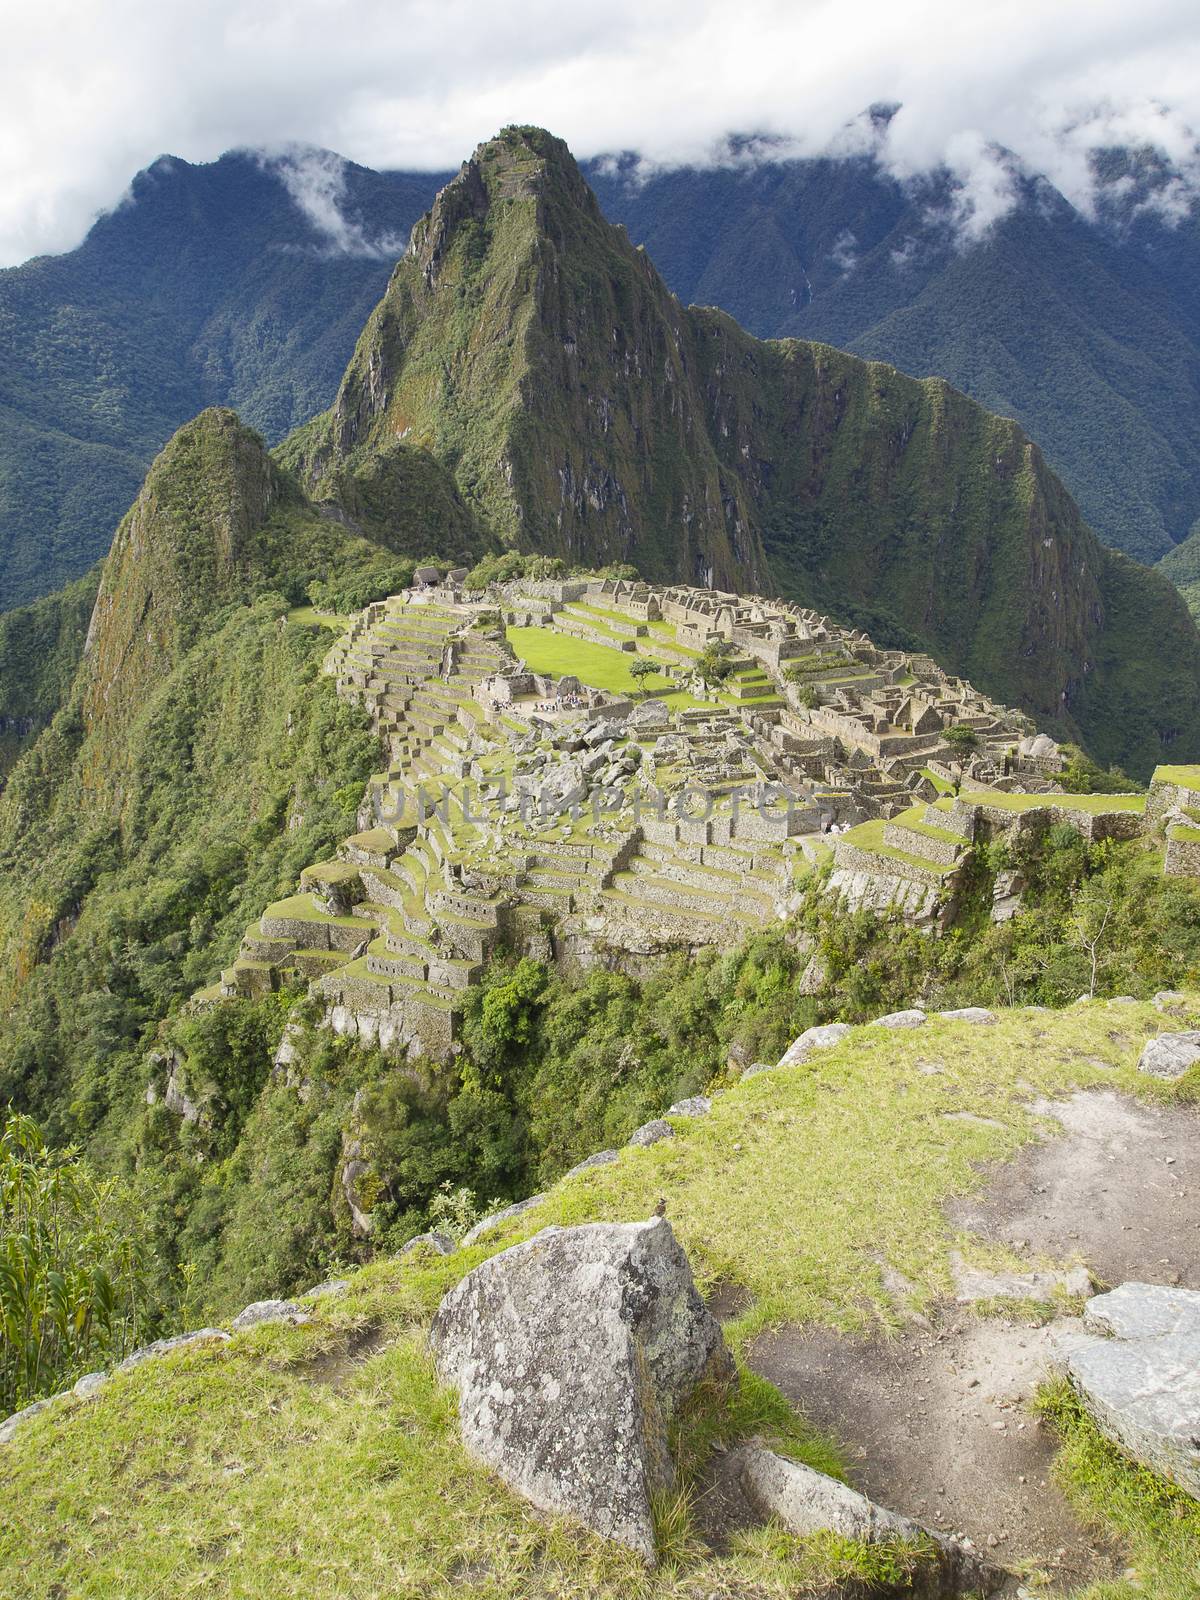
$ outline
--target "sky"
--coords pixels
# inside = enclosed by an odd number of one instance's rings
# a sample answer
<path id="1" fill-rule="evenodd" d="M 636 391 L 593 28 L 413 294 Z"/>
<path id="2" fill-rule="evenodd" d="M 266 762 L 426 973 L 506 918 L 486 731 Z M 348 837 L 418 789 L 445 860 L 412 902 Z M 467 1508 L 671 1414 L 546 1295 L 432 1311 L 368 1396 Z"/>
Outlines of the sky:
<path id="1" fill-rule="evenodd" d="M 75 246 L 98 213 L 119 203 L 133 175 L 163 153 L 204 162 L 231 148 L 321 147 L 375 168 L 445 169 L 506 123 L 536 122 L 563 136 L 579 157 L 636 150 L 649 168 L 729 159 L 727 136 L 761 134 L 794 155 L 870 152 L 901 179 L 945 168 L 955 176 L 958 222 L 966 239 L 980 234 L 1010 206 L 1019 172 L 1047 175 L 1085 213 L 1096 203 L 1088 154 L 1106 143 L 1147 143 L 1165 152 L 1180 175 L 1158 202 L 1169 215 L 1183 213 L 1200 191 L 1200 10 L 1189 0 L 818 0 L 491 0 L 289 0 L 37 0 L 0 0 L 0 266 Z M 864 112 L 875 103 L 899 106 L 880 141 Z M 336 212 L 337 182 L 326 173 L 324 203 Z"/>

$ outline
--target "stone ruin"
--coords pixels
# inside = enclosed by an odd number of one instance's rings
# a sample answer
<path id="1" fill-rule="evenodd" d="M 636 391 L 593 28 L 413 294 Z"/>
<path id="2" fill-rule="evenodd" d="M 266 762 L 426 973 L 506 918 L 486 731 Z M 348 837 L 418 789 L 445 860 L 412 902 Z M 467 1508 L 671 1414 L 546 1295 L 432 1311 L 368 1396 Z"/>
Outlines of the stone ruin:
<path id="1" fill-rule="evenodd" d="M 854 906 L 896 909 L 920 926 L 950 921 L 974 849 L 983 839 L 1069 820 L 1091 838 L 1128 837 L 1147 826 L 1140 797 L 1072 797 L 1055 788 L 1062 753 L 1020 713 L 997 704 L 923 655 L 885 649 L 803 606 L 700 589 L 592 579 L 508 583 L 472 597 L 431 567 L 410 591 L 364 609 L 333 646 L 326 664 L 342 696 L 365 706 L 388 752 L 387 768 L 370 781 L 354 832 L 333 859 L 308 866 L 294 895 L 269 907 L 246 935 L 238 958 L 198 1003 L 268 992 L 286 978 L 307 980 L 334 1030 L 376 1040 L 386 1048 L 443 1059 L 455 1050 L 466 993 L 497 945 L 580 968 L 600 963 L 635 971 L 666 951 L 731 945 L 794 911 L 805 874 L 827 865 L 827 889 Z M 656 665 L 673 701 L 589 687 L 586 671 L 551 677 L 515 656 L 506 629 L 531 626 Z M 1011 874 L 998 878 L 993 914 L 1003 918 L 1019 904 L 1020 885 Z M 1190 827 L 1173 790 L 1155 808 L 1174 831 Z M 726 676 L 706 685 L 697 665 L 716 646 Z M 1192 848 L 1181 832 L 1171 847 Z"/>

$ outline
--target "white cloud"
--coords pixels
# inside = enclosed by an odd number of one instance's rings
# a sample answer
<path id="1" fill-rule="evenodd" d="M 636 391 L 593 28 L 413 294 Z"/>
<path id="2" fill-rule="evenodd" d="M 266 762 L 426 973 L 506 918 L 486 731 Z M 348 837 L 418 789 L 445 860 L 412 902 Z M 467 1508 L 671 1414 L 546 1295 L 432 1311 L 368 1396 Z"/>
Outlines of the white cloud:
<path id="1" fill-rule="evenodd" d="M 1187 209 L 1200 189 L 1200 37 L 1193 0 L 1035 0 L 748 0 L 734 9 L 715 0 L 554 0 L 513 0 L 505 7 L 465 0 L 212 0 L 201 6 L 176 0 L 40 0 L 35 7 L 2 0 L 4 45 L 0 66 L 0 262 L 73 245 L 97 210 L 116 203 L 133 173 L 165 150 L 195 162 L 234 147 L 322 146 L 373 167 L 453 167 L 480 140 L 510 121 L 537 121 L 563 135 L 580 156 L 636 148 L 649 169 L 682 161 L 750 160 L 755 150 L 723 143 L 729 132 L 759 133 L 794 155 L 876 150 L 883 165 L 902 178 L 948 166 L 959 184 L 954 221 L 970 237 L 1010 205 L 1018 173 L 1043 173 L 1085 212 L 1098 204 L 1089 155 L 1107 143 L 1141 143 L 1158 149 L 1177 175 L 1154 202 L 1169 217 Z M 340 229 L 337 176 L 300 166 L 297 196 L 343 249 L 370 247 Z M 900 106 L 882 136 L 863 109 L 882 102 Z"/>
<path id="2" fill-rule="evenodd" d="M 368 237 L 361 224 L 348 218 L 344 210 L 347 186 L 345 158 L 330 151 L 294 145 L 278 153 L 266 151 L 259 157 L 263 165 L 278 174 L 290 196 L 324 239 L 326 248 L 332 253 L 374 257 L 393 258 L 402 252 L 407 241 L 396 236 Z"/>
<path id="3" fill-rule="evenodd" d="M 857 239 L 853 231 L 846 229 L 837 236 L 829 255 L 830 260 L 846 277 L 854 272 L 858 264 Z"/>

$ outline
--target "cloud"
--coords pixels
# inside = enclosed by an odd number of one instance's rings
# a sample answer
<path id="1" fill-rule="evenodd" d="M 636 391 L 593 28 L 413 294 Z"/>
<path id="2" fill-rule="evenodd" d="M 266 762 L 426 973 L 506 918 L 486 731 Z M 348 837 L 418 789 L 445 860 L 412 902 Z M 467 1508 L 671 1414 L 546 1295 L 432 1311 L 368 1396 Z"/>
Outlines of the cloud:
<path id="1" fill-rule="evenodd" d="M 392 259 L 402 252 L 407 242 L 394 234 L 369 238 L 361 224 L 347 217 L 345 210 L 347 191 L 347 161 L 336 153 L 302 146 L 293 146 L 280 153 L 264 152 L 259 156 L 263 166 L 279 176 L 290 196 L 324 240 L 324 247 L 329 253 Z"/>
<path id="2" fill-rule="evenodd" d="M 511 121 L 539 122 L 562 134 L 581 157 L 619 149 L 639 152 L 641 173 L 684 162 L 752 162 L 766 155 L 870 154 L 899 179 L 948 170 L 955 185 L 951 219 L 966 239 L 981 233 L 1011 204 L 1021 177 L 1041 173 L 1086 215 L 1104 211 L 1107 200 L 1093 156 L 1114 143 L 1156 150 L 1168 170 L 1140 201 L 1170 220 L 1188 212 L 1200 192 L 1200 38 L 1192 0 L 1057 0 L 907 0 L 746 0 L 735 9 L 714 0 L 576 0 L 513 0 L 504 8 L 466 0 L 225 0 L 111 0 L 102 8 L 71 0 L 41 0 L 36 7 L 9 6 L 0 69 L 0 262 L 73 246 L 98 210 L 116 204 L 134 173 L 165 151 L 199 162 L 231 148 L 325 147 L 368 166 L 440 169 L 456 165 L 478 141 Z M 336 248 L 371 248 L 344 219 L 336 172 L 301 162 L 289 172 L 298 200 Z M 864 108 L 895 108 L 874 118 Z"/>
<path id="3" fill-rule="evenodd" d="M 853 231 L 847 229 L 842 231 L 835 240 L 828 259 L 846 276 L 852 275 L 858 264 L 857 239 Z"/>

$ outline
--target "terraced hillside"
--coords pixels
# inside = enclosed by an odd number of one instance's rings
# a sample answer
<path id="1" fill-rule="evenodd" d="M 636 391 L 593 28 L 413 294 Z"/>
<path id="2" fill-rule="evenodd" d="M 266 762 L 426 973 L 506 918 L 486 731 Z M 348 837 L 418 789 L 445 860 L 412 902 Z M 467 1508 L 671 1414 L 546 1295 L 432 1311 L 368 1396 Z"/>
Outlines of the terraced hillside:
<path id="1" fill-rule="evenodd" d="M 619 681 L 629 659 L 654 661 L 663 679 L 699 654 L 678 643 L 670 624 L 653 629 L 588 602 L 567 604 L 552 631 L 513 626 L 505 638 L 489 605 L 443 603 L 402 596 L 367 610 L 334 647 L 326 668 L 337 674 L 340 693 L 365 702 L 390 751 L 391 767 L 373 779 L 359 816 L 360 830 L 345 840 L 337 858 L 306 869 L 296 896 L 269 906 L 218 987 L 225 996 L 262 994 L 292 970 L 311 980 L 330 1006 L 335 1025 L 442 1054 L 451 1046 L 464 993 L 497 943 L 548 949 L 551 934 L 568 950 L 589 951 L 601 941 L 647 952 L 680 944 L 727 943 L 774 919 L 788 892 L 798 851 L 789 838 L 812 814 L 775 820 L 765 853 L 760 819 L 733 817 L 728 796 L 778 773 L 742 736 L 744 713 L 785 704 L 772 683 L 752 662 L 732 661 L 729 685 L 706 702 L 686 691 L 634 706 L 579 678 Z M 644 779 L 664 801 L 686 781 L 711 783 L 715 818 L 709 823 L 660 816 Z M 576 675 L 544 671 L 538 644 L 571 659 Z M 512 699 L 491 699 L 500 684 Z M 603 631 L 612 647 L 593 642 Z"/>
<path id="2" fill-rule="evenodd" d="M 806 875 L 833 862 L 829 888 L 853 906 L 900 909 L 915 922 L 952 922 L 978 842 L 1013 821 L 1022 826 L 1083 817 L 1088 838 L 1141 832 L 1144 796 L 1062 796 L 1052 779 L 1063 757 L 1018 714 L 994 705 L 923 657 L 885 650 L 809 611 L 705 591 L 583 579 L 499 585 L 480 595 L 443 582 L 371 605 L 335 640 L 325 665 L 343 697 L 365 706 L 389 753 L 336 857 L 306 867 L 295 893 L 270 905 L 246 934 L 238 958 L 197 1003 L 263 995 L 296 977 L 308 982 L 335 1029 L 417 1054 L 443 1058 L 455 1048 L 467 993 L 498 948 L 555 959 L 566 968 L 638 965 L 665 951 L 730 945 L 785 918 Z M 1021 888 L 1010 873 L 995 880 L 995 916 L 1007 915 Z"/>

